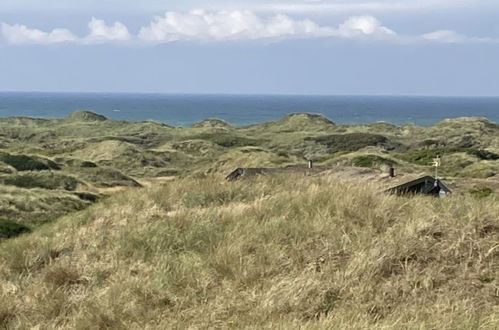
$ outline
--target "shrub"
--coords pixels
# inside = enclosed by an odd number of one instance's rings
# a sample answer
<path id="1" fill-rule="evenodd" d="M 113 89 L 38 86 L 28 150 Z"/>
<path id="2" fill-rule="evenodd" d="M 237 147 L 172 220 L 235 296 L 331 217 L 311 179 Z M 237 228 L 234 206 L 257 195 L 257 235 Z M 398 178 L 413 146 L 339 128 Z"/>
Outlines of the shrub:
<path id="1" fill-rule="evenodd" d="M 249 138 L 237 135 L 224 133 L 220 134 L 212 134 L 209 133 L 205 134 L 201 134 L 191 138 L 195 139 L 208 140 L 214 143 L 223 147 L 237 147 L 252 146 L 256 146 L 260 145 L 263 141 L 257 139 Z"/>
<path id="2" fill-rule="evenodd" d="M 19 171 L 35 171 L 53 169 L 57 170 L 61 168 L 55 163 L 47 159 L 35 157 L 24 155 L 16 155 L 0 152 L 0 161 L 1 161 L 13 167 Z"/>
<path id="3" fill-rule="evenodd" d="M 14 237 L 24 233 L 30 232 L 29 228 L 25 226 L 9 220 L 0 218 L 0 240 Z"/>
<path id="4" fill-rule="evenodd" d="M 329 152 L 333 153 L 341 151 L 356 151 L 363 148 L 370 146 L 384 146 L 389 148 L 393 148 L 389 142 L 388 138 L 384 136 L 375 134 L 359 133 L 351 133 L 349 134 L 338 134 L 328 135 L 316 137 L 309 137 L 305 138 L 305 141 L 312 141 L 319 144 L 325 145 L 329 150 Z"/>
<path id="5" fill-rule="evenodd" d="M 388 159 L 375 155 L 361 155 L 363 156 L 359 156 L 352 159 L 352 163 L 354 166 L 363 167 L 373 167 L 376 165 L 385 165 L 392 166 L 396 164 L 396 162 L 392 160 Z"/>
<path id="6" fill-rule="evenodd" d="M 75 178 L 68 176 L 57 174 L 50 172 L 41 172 L 39 173 L 33 172 L 31 173 L 27 173 L 10 176 L 5 178 L 3 181 L 4 184 L 9 185 L 15 186 L 23 188 L 31 188 L 58 189 L 62 189 L 72 191 L 76 189 L 78 182 Z"/>

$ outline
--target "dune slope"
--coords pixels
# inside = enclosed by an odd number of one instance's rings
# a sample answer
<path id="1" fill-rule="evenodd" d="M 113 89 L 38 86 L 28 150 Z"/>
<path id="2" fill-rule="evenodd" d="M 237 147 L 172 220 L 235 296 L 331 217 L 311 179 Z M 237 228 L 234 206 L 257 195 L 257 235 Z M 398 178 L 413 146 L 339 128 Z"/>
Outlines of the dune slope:
<path id="1" fill-rule="evenodd" d="M 297 177 L 273 176 L 228 183 L 210 177 L 202 179 L 180 179 L 167 184 L 119 193 L 83 211 L 64 217 L 29 234 L 2 242 L 0 247 L 0 326 L 15 328 L 121 328 L 125 329 L 210 328 L 263 328 L 406 329 L 494 329 L 499 327 L 499 204 L 496 196 L 480 199 L 464 195 L 441 199 L 425 197 L 409 198 L 383 195 L 377 186 L 341 181 L 332 177 Z"/>

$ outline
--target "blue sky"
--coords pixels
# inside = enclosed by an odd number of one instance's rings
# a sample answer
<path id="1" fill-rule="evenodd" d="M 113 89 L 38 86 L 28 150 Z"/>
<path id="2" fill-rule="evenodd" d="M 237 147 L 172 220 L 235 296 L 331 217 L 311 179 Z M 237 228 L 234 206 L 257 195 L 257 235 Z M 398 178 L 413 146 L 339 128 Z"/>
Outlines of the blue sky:
<path id="1" fill-rule="evenodd" d="M 499 0 L 349 0 L 199 1 L 190 0 L 178 1 L 148 0 L 139 1 L 95 0 L 80 1 L 70 0 L 1 0 L 0 8 L 0 91 L 68 91 L 193 93 L 273 94 L 450 95 L 499 95 Z"/>

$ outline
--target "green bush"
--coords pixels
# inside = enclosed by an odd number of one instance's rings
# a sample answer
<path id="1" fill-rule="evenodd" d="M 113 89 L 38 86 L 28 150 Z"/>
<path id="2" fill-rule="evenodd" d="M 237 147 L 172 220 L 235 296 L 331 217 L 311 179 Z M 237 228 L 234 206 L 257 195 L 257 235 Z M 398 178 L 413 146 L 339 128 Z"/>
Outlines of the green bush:
<path id="1" fill-rule="evenodd" d="M 205 134 L 201 134 L 191 138 L 195 139 L 208 140 L 214 143 L 223 147 L 237 147 L 252 146 L 256 146 L 260 145 L 263 141 L 257 139 L 249 138 L 233 134 L 228 134 L 224 133 L 214 134 L 209 133 Z"/>
<path id="2" fill-rule="evenodd" d="M 52 169 L 60 169 L 57 164 L 47 159 L 43 159 L 35 157 L 24 155 L 16 155 L 0 152 L 0 161 L 1 161 L 13 167 L 19 171 L 36 171 Z"/>
<path id="3" fill-rule="evenodd" d="M 53 190 L 56 189 L 62 189 L 72 191 L 76 189 L 78 182 L 75 178 L 68 176 L 57 174 L 50 172 L 33 172 L 31 173 L 27 173 L 10 176 L 3 179 L 3 183 L 7 185 L 17 186 L 23 188 L 41 188 Z"/>
<path id="4" fill-rule="evenodd" d="M 319 144 L 325 145 L 329 150 L 329 152 L 333 153 L 341 151 L 356 151 L 363 148 L 370 146 L 384 146 L 390 149 L 394 147 L 389 142 L 388 138 L 384 136 L 375 134 L 359 133 L 352 133 L 348 134 L 337 134 L 314 137 L 309 137 L 305 138 L 305 141 L 312 141 Z"/>
<path id="5" fill-rule="evenodd" d="M 14 237 L 19 235 L 23 233 L 30 232 L 29 228 L 25 226 L 12 221 L 1 218 L 0 219 L 0 240 Z"/>
<path id="6" fill-rule="evenodd" d="M 393 161 L 376 155 L 362 155 L 364 156 L 359 156 L 352 159 L 352 163 L 354 166 L 363 167 L 373 167 L 376 165 L 385 165 L 392 166 L 396 164 L 397 163 Z"/>

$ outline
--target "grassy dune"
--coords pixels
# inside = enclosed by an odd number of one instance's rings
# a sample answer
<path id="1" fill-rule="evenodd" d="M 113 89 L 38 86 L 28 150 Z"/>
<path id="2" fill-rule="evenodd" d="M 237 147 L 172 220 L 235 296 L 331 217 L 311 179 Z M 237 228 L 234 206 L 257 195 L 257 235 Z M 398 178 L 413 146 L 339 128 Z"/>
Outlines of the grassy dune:
<path id="1" fill-rule="evenodd" d="M 65 118 L 49 120 L 20 117 L 0 118 L 0 328 L 15 329 L 185 329 L 225 328 L 386 329 L 499 329 L 499 125 L 480 118 L 461 118 L 445 120 L 428 127 L 383 123 L 339 125 L 317 114 L 293 114 L 272 122 L 240 127 L 213 118 L 182 128 L 149 121 L 137 122 L 116 121 L 88 111 L 78 111 Z M 440 173 L 455 192 L 447 198 L 389 196 L 380 191 L 432 171 L 428 163 L 438 155 L 443 157 Z M 222 178 L 237 167 L 282 167 L 305 163 L 305 157 L 329 169 L 311 177 L 295 172 L 257 177 L 229 183 Z M 395 165 L 398 175 L 394 180 L 386 178 L 386 168 Z"/>
<path id="2" fill-rule="evenodd" d="M 84 210 L 43 226 L 33 233 L 2 242 L 0 250 L 0 327 L 53 329 L 58 328 L 93 329 L 101 328 L 146 329 L 264 328 L 347 329 L 497 329 L 499 324 L 499 201 L 496 195 L 478 199 L 467 194 L 441 199 L 425 197 L 408 198 L 384 195 L 376 185 L 353 181 L 342 181 L 330 176 L 298 177 L 273 176 L 228 183 L 215 177 L 178 179 L 167 184 L 122 192 Z"/>

